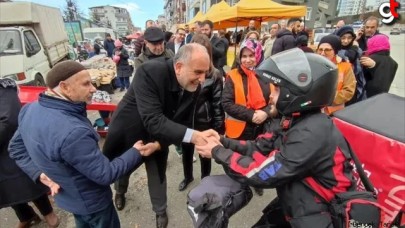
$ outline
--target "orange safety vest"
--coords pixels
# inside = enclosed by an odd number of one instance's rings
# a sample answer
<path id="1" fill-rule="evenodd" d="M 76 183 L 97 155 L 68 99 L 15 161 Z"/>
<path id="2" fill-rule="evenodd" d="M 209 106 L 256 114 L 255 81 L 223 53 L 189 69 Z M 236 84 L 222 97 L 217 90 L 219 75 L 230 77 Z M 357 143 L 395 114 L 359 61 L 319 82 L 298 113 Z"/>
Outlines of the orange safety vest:
<path id="1" fill-rule="evenodd" d="M 230 138 L 238 138 L 242 133 L 245 128 L 246 124 L 246 122 L 234 118 L 228 114 L 226 114 L 225 121 L 225 135 Z M 228 75 L 231 79 L 234 85 L 235 103 L 236 104 L 241 105 L 246 107 L 246 99 L 243 86 L 242 76 L 240 75 L 236 69 L 235 70 L 231 70 L 228 74 Z"/>
<path id="2" fill-rule="evenodd" d="M 338 70 L 338 81 L 337 85 L 336 94 L 340 91 L 342 90 L 344 81 L 345 73 L 347 72 L 347 68 L 352 66 L 350 64 L 346 64 L 343 62 L 341 62 L 337 64 Z M 338 105 L 328 106 L 324 108 L 324 113 L 328 115 L 330 115 L 339 110 L 343 109 L 345 106 L 344 102 L 343 104 Z"/>
<path id="3" fill-rule="evenodd" d="M 238 138 L 243 132 L 246 126 L 246 122 L 238 119 L 234 118 L 228 114 L 226 114 L 225 121 L 225 135 L 229 138 Z M 234 85 L 235 100 L 235 104 L 241 105 L 246 107 L 246 96 L 245 96 L 243 84 L 242 77 L 238 72 L 236 69 L 235 70 L 231 70 L 228 74 L 228 75 L 231 79 Z M 272 93 L 274 89 L 274 85 L 270 84 L 270 93 Z"/>

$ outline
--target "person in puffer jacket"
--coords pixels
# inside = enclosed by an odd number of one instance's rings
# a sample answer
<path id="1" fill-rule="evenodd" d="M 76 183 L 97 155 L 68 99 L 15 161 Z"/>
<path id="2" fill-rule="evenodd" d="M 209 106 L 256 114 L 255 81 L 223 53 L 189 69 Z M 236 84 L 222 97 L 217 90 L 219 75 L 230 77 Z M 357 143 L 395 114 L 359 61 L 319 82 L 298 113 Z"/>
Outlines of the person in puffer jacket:
<path id="1" fill-rule="evenodd" d="M 194 129 L 202 131 L 210 129 L 214 129 L 220 134 L 224 134 L 224 122 L 225 114 L 221 102 L 223 87 L 222 72 L 217 69 L 212 65 L 211 68 L 211 72 L 207 76 L 202 86 L 196 101 L 193 112 L 192 125 Z M 184 179 L 179 185 L 179 191 L 185 190 L 189 184 L 194 180 L 193 175 L 193 164 L 194 144 L 182 143 L 182 156 Z M 195 34 L 190 43 L 199 43 L 206 47 L 210 56 L 212 57 L 212 47 L 209 38 L 203 34 Z M 211 159 L 204 158 L 200 156 L 201 170 L 201 179 L 210 175 L 211 169 Z"/>
<path id="2" fill-rule="evenodd" d="M 256 70 L 257 74 L 274 85 L 270 100 L 271 106 L 270 116 L 282 115 L 281 120 L 274 129 L 260 136 L 254 141 L 238 141 L 227 138 L 211 138 L 205 146 L 195 146 L 198 152 L 202 157 L 214 158 L 216 162 L 222 165 L 227 175 L 240 182 L 252 186 L 264 188 L 276 188 L 278 196 L 277 200 L 270 203 L 270 206 L 276 209 L 264 214 L 262 218 L 254 227 L 333 228 L 331 217 L 327 204 L 323 201 L 330 201 L 335 194 L 354 189 L 355 184 L 350 163 L 349 145 L 334 124 L 331 118 L 321 112 L 321 108 L 332 102 L 335 96 L 335 89 L 338 77 L 337 67 L 333 63 L 321 56 L 304 52 L 296 47 L 279 55 L 272 56 L 263 62 Z M 289 63 L 293 59 L 296 67 L 292 70 Z"/>
<path id="3" fill-rule="evenodd" d="M 356 36 L 352 27 L 350 26 L 343 26 L 335 32 L 338 37 L 339 35 L 341 42 L 341 50 L 338 51 L 338 56 L 348 60 L 351 64 L 356 80 L 356 88 L 355 93 L 350 101 L 346 102 L 345 105 L 347 106 L 366 99 L 366 89 L 365 91 L 366 82 L 360 62 L 360 58 L 364 52 L 358 47 L 358 42 L 355 42 Z"/>

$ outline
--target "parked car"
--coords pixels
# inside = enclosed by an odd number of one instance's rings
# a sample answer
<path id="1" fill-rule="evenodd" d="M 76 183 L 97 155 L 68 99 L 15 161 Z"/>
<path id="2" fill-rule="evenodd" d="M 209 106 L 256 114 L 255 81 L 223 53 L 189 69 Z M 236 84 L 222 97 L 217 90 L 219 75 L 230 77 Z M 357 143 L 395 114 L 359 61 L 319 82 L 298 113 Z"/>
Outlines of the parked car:
<path id="1" fill-rule="evenodd" d="M 312 48 L 315 52 L 321 39 L 325 36 L 330 35 L 330 33 L 316 33 L 314 36 L 313 42 L 311 43 L 310 48 Z"/>
<path id="2" fill-rule="evenodd" d="M 390 32 L 390 35 L 400 35 L 401 33 L 400 29 L 398 28 L 392 28 Z"/>

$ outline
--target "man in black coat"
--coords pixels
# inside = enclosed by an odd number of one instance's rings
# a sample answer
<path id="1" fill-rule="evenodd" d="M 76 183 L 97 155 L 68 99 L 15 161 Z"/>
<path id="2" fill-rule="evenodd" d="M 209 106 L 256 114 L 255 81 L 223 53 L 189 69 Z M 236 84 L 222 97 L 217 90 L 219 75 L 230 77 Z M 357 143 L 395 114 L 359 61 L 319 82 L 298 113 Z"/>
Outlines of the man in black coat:
<path id="1" fill-rule="evenodd" d="M 356 41 L 358 42 L 358 46 L 362 49 L 363 52 L 367 51 L 367 43 L 368 39 L 377 34 L 379 34 L 378 28 L 379 20 L 377 17 L 371 16 L 365 20 L 363 27 L 356 32 Z"/>
<path id="2" fill-rule="evenodd" d="M 198 145 L 205 144 L 207 137 L 218 134 L 214 131 L 207 131 L 201 132 L 188 128 L 191 124 L 191 116 L 189 110 L 193 109 L 199 86 L 205 79 L 205 75 L 209 71 L 210 61 L 206 48 L 201 45 L 193 43 L 182 46 L 175 57 L 164 62 L 152 60 L 143 64 L 137 69 L 134 81 L 114 112 L 109 128 L 109 132 L 102 152 L 111 159 L 117 156 L 138 140 L 157 141 L 161 144 L 161 151 L 149 157 L 144 160 L 147 172 L 149 192 L 153 210 L 156 214 L 157 227 L 167 227 L 168 219 L 166 212 L 167 202 L 166 166 L 170 144 L 191 143 Z"/>
<path id="3" fill-rule="evenodd" d="M 291 18 L 288 22 L 286 28 L 278 32 L 276 40 L 275 40 L 272 48 L 271 55 L 273 55 L 283 51 L 291 49 L 295 47 L 296 47 L 296 42 L 295 37 L 300 27 L 301 19 L 297 18 Z"/>
<path id="4" fill-rule="evenodd" d="M 202 22 L 201 32 L 206 35 L 207 35 L 210 40 L 212 45 L 212 49 L 213 65 L 225 75 L 223 68 L 226 65 L 227 61 L 227 53 L 228 45 L 225 39 L 216 36 L 212 33 L 213 31 L 213 22 L 209 20 L 206 20 Z"/>

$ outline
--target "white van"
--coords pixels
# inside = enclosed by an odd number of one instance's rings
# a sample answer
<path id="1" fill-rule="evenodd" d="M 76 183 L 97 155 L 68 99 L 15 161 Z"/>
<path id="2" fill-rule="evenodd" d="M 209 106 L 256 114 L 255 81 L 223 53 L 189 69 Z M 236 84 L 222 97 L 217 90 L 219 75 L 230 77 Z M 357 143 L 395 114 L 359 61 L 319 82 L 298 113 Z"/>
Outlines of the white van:
<path id="1" fill-rule="evenodd" d="M 60 61 L 67 58 L 69 53 L 68 38 L 64 26 L 62 17 L 59 9 L 28 2 L 3 2 L 0 8 L 0 77 L 5 78 L 11 78 L 17 81 L 18 84 L 23 84 L 45 86 L 46 75 L 53 66 Z"/>

